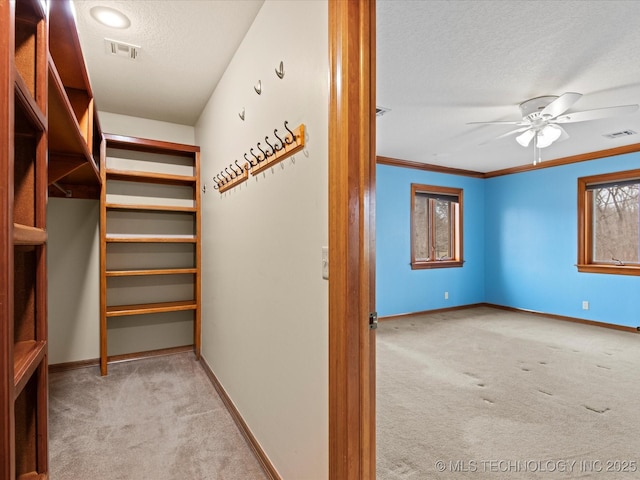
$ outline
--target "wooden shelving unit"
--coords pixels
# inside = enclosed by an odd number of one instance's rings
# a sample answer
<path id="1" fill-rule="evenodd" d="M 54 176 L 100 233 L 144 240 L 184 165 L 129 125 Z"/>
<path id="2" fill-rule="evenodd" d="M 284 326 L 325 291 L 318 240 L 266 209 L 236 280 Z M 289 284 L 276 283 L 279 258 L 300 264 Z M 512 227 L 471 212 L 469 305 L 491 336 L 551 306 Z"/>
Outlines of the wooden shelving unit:
<path id="1" fill-rule="evenodd" d="M 48 195 L 98 198 L 100 187 L 97 156 L 101 138 L 93 109 L 92 96 L 69 2 L 32 0 L 0 1 L 0 93 L 3 97 L 0 103 L 0 173 L 3 187 L 0 191 L 0 254 L 2 266 L 0 287 L 0 479 L 48 479 L 48 473 L 47 282 L 46 246 L 47 242 L 46 209 Z"/>
<path id="2" fill-rule="evenodd" d="M 101 232 L 101 374 L 106 375 L 108 371 L 108 346 L 109 318 L 189 311 L 193 311 L 193 346 L 196 357 L 200 356 L 200 212 L 199 147 L 137 138 L 105 134 L 106 146 L 106 158 L 103 162 L 100 224 Z M 189 298 L 172 299 L 158 298 L 141 298 L 139 303 L 121 302 L 111 286 L 112 281 L 124 282 L 133 290 L 141 282 L 144 287 L 154 286 L 162 278 L 187 278 L 191 288 Z M 116 245 L 125 250 L 135 247 L 138 258 L 146 253 L 149 264 L 143 266 L 114 261 L 117 254 L 109 249 Z M 188 249 L 185 262 L 177 266 L 172 245 Z M 155 253 L 144 252 L 153 248 Z"/>

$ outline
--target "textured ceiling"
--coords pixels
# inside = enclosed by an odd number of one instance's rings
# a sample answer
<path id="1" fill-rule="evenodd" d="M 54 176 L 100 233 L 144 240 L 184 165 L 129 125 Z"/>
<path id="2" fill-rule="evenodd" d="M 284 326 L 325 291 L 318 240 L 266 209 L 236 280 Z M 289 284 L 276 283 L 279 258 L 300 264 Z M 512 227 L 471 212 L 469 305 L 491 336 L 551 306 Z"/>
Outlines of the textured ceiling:
<path id="1" fill-rule="evenodd" d="M 522 148 L 513 137 L 489 141 L 511 129 L 507 125 L 466 125 L 473 121 L 520 120 L 518 105 L 529 98 L 573 91 L 584 95 L 568 112 L 619 105 L 640 103 L 640 63 L 635 58 L 640 48 L 640 29 L 634 25 L 640 17 L 640 0 L 565 1 L 515 0 L 377 0 L 377 104 L 392 109 L 377 121 L 377 155 L 480 171 L 489 171 L 531 163 L 534 148 Z M 193 125 L 261 6 L 264 0 L 75 0 L 80 36 L 99 110 L 184 124 Z M 542 150 L 542 158 L 547 160 L 640 142 L 640 135 L 609 140 L 601 135 L 627 129 L 640 132 L 640 112 L 625 117 L 564 125 L 571 138 Z M 104 28 L 89 16 L 89 9 L 96 5 L 115 7 L 127 15 L 133 24 L 127 30 Z M 102 38 L 106 37 L 142 46 L 139 60 L 134 61 L 106 55 Z"/>
<path id="2" fill-rule="evenodd" d="M 518 104 L 530 98 L 573 91 L 584 95 L 568 112 L 619 105 L 640 103 L 640 63 L 635 58 L 640 48 L 640 32 L 635 23 L 640 17 L 640 1 L 509 1 L 503 0 L 407 1 L 377 0 L 377 104 L 392 110 L 377 120 L 377 155 L 473 170 L 488 171 L 531 163 L 533 159 L 533 147 L 523 148 L 511 137 L 482 144 L 514 128 L 500 125 L 465 125 L 474 121 L 521 120 Z M 640 112 L 625 117 L 563 125 L 571 138 L 542 150 L 542 161 L 639 142 L 640 135 L 610 140 L 601 135 L 627 129 L 640 132 Z"/>
<path id="3" fill-rule="evenodd" d="M 262 5 L 264 0 L 74 0 L 81 43 L 99 110 L 189 125 L 194 124 Z M 116 29 L 103 26 L 90 16 L 90 9 L 98 5 L 114 8 L 125 14 L 132 21 L 128 29 Z M 107 54 L 104 45 L 104 37 L 143 47 L 136 61 Z"/>

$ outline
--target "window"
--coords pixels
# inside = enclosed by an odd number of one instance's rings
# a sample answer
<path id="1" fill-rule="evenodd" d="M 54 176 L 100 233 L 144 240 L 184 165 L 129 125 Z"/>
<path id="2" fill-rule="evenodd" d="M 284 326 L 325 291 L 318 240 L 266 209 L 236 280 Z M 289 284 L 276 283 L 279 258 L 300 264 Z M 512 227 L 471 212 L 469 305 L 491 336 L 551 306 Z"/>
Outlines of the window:
<path id="1" fill-rule="evenodd" d="M 632 170 L 588 177 L 578 178 L 578 270 L 582 272 L 640 275 L 640 170 Z"/>
<path id="2" fill-rule="evenodd" d="M 461 189 L 415 184 L 411 184 L 411 246 L 412 256 L 411 261 L 412 269 L 438 268 L 445 267 L 461 267 L 463 263 L 462 252 L 462 215 L 463 193 Z"/>

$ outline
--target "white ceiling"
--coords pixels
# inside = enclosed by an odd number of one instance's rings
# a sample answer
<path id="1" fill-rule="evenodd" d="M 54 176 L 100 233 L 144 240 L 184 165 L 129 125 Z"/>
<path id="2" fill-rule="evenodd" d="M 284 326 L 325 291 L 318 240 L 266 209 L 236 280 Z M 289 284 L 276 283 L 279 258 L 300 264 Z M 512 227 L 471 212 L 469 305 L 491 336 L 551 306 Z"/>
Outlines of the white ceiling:
<path id="1" fill-rule="evenodd" d="M 98 110 L 188 125 L 194 125 L 206 103 L 265 0 L 74 0 L 79 34 Z M 132 22 L 127 30 L 104 27 L 90 16 L 90 8 L 99 5 L 114 8 L 125 14 Z M 107 54 L 104 45 L 104 37 L 142 47 L 139 58 L 135 61 Z"/>
<path id="2" fill-rule="evenodd" d="M 529 98 L 573 91 L 584 95 L 568 112 L 620 105 L 640 103 L 640 63 L 635 58 L 640 50 L 640 29 L 634 25 L 640 17 L 640 0 L 528 0 L 377 0 L 377 105 L 392 109 L 377 121 L 377 155 L 484 172 L 531 163 L 534 148 L 523 148 L 511 137 L 480 145 L 510 130 L 510 126 L 465 124 L 474 121 L 520 120 L 518 105 Z M 82 46 L 99 110 L 193 126 L 264 0 L 75 0 Z M 640 143 L 640 112 L 618 118 L 564 125 L 571 138 L 542 150 L 542 158 L 547 160 L 634 143 Z M 126 31 L 103 27 L 89 16 L 89 9 L 96 5 L 115 7 L 127 15 L 133 24 Z M 139 60 L 134 61 L 106 55 L 102 38 L 106 37 L 142 46 Z M 601 135 L 628 129 L 638 131 L 639 135 L 610 140 Z"/>
<path id="3" fill-rule="evenodd" d="M 533 159 L 533 147 L 523 148 L 511 137 L 479 145 L 514 128 L 498 125 L 465 125 L 473 121 L 520 120 L 518 104 L 530 98 L 573 91 L 584 95 L 569 111 L 574 111 L 640 103 L 640 63 L 636 60 L 640 47 L 640 1 L 506 1 L 502 0 L 408 1 L 377 0 L 377 104 L 392 109 L 377 121 L 377 155 L 485 172 L 530 163 Z M 640 112 L 615 119 L 563 125 L 571 138 L 541 150 L 543 160 L 557 158 L 639 142 L 640 135 L 610 140 L 601 135 L 627 129 L 640 132 Z"/>

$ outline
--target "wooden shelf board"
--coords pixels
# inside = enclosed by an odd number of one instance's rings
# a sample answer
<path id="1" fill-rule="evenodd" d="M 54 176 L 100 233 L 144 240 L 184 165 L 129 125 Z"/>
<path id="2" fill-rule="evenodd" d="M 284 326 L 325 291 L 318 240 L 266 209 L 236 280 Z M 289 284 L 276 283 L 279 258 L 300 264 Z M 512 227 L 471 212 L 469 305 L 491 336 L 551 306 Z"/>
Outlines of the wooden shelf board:
<path id="1" fill-rule="evenodd" d="M 14 223 L 13 240 L 15 245 L 41 245 L 47 242 L 47 231 L 43 229 Z"/>
<path id="2" fill-rule="evenodd" d="M 105 207 L 108 209 L 117 210 L 149 210 L 156 211 L 179 212 L 196 212 L 196 207 L 177 206 L 155 205 L 143 205 L 129 204 L 109 203 L 105 203 Z"/>
<path id="3" fill-rule="evenodd" d="M 150 269 L 128 270 L 108 270 L 105 272 L 107 277 L 137 276 L 154 275 L 170 275 L 189 274 L 193 274 L 197 273 L 197 268 L 172 268 L 170 269 Z"/>
<path id="4" fill-rule="evenodd" d="M 106 306 L 106 316 L 111 317 L 132 315 L 147 314 L 170 312 L 177 311 L 194 310 L 197 308 L 197 304 L 195 300 L 190 300 L 186 301 L 168 302 L 114 306 Z"/>
<path id="5" fill-rule="evenodd" d="M 29 379 L 40 363 L 45 355 L 46 345 L 46 341 L 25 341 L 14 344 L 14 399 L 17 398 Z"/>
<path id="6" fill-rule="evenodd" d="M 200 151 L 200 147 L 198 146 L 141 138 L 105 133 L 104 136 L 107 141 L 108 147 L 121 148 L 146 152 L 163 154 L 178 155 L 193 158 L 193 154 Z"/>
<path id="7" fill-rule="evenodd" d="M 196 239 L 195 236 L 177 236 L 173 237 L 156 235 L 142 236 L 133 235 L 127 236 L 118 236 L 106 235 L 105 239 L 107 243 L 196 243 Z"/>
<path id="8" fill-rule="evenodd" d="M 192 185 L 197 181 L 195 176 L 176 175 L 172 174 L 127 170 L 107 169 L 106 172 L 107 178 L 117 180 L 148 183 L 171 184 Z"/>
<path id="9" fill-rule="evenodd" d="M 75 160 L 68 168 L 72 168 L 63 178 L 59 177 L 60 173 L 56 174 L 58 179 L 69 185 L 101 185 L 99 172 L 89 148 L 82 134 L 63 85 L 53 62 L 49 57 L 49 117 L 48 121 L 49 129 L 48 139 L 51 162 L 62 157 L 71 157 Z M 85 161 L 76 167 L 78 158 Z"/>
<path id="10" fill-rule="evenodd" d="M 14 77 L 15 81 L 15 89 L 16 97 L 33 125 L 38 131 L 46 131 L 47 127 L 47 121 L 45 116 L 37 104 L 30 91 L 26 83 L 18 70 L 14 68 L 15 73 Z"/>

